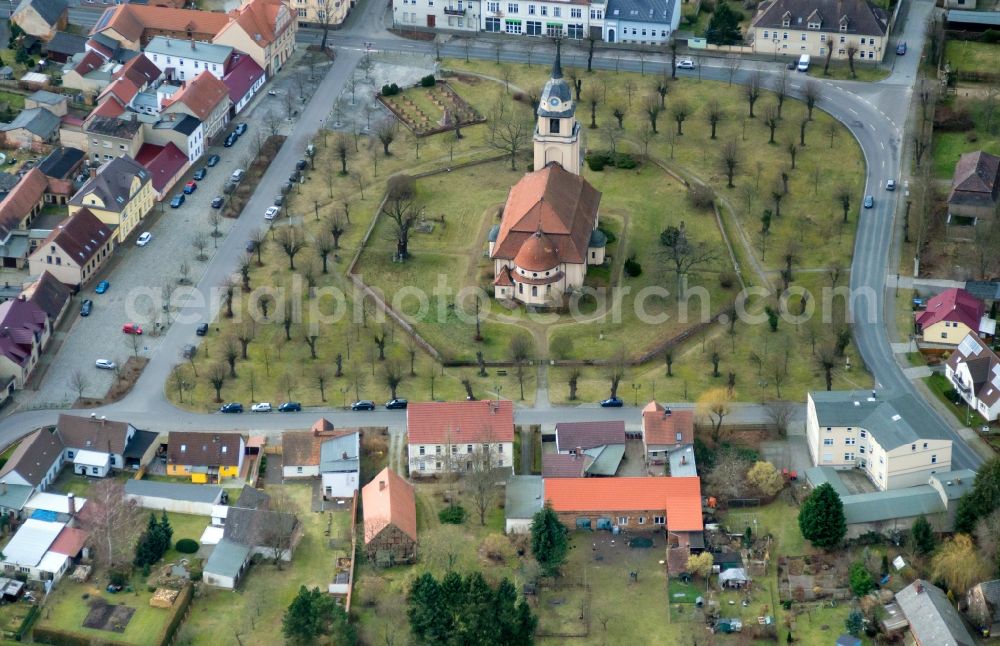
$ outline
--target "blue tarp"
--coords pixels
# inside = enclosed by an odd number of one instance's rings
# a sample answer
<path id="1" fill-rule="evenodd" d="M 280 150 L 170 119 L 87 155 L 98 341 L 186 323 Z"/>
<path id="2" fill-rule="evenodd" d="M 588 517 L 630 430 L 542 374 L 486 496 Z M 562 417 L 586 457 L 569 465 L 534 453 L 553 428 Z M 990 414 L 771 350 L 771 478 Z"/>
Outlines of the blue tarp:
<path id="1" fill-rule="evenodd" d="M 43 521 L 50 522 L 57 522 L 57 513 L 53 511 L 47 510 L 37 509 L 32 513 L 31 518 Z"/>

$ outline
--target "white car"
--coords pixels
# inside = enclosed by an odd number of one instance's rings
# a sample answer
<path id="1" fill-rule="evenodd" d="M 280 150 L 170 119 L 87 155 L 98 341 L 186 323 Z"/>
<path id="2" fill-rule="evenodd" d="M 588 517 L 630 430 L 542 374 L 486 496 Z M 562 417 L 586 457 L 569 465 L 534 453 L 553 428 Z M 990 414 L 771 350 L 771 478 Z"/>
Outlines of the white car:
<path id="1" fill-rule="evenodd" d="M 695 69 L 695 64 L 693 60 L 684 58 L 678 61 L 676 65 L 677 69 Z"/>
<path id="2" fill-rule="evenodd" d="M 261 402 L 252 405 L 251 410 L 253 412 L 272 412 L 272 404 L 265 402 Z"/>
<path id="3" fill-rule="evenodd" d="M 280 207 L 274 206 L 270 206 L 265 212 L 265 216 L 264 216 L 266 220 L 274 220 L 280 212 Z"/>
<path id="4" fill-rule="evenodd" d="M 141 247 L 146 245 L 150 242 L 152 238 L 152 234 L 148 232 L 143 232 L 137 239 L 136 245 Z"/>
<path id="5" fill-rule="evenodd" d="M 95 363 L 96 368 L 101 369 L 109 370 L 113 370 L 116 368 L 116 364 L 113 361 L 105 359 L 98 359 Z"/>
<path id="6" fill-rule="evenodd" d="M 893 179 L 891 179 L 887 181 L 886 188 L 887 191 L 894 191 L 896 187 L 896 181 Z"/>

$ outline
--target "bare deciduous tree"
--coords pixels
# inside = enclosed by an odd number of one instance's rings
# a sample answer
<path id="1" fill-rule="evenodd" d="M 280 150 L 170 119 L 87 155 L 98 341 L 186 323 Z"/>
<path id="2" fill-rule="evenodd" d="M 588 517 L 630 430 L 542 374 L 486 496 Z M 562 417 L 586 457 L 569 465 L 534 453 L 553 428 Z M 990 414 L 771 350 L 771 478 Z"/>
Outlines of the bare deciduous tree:
<path id="1" fill-rule="evenodd" d="M 410 233 L 418 218 L 419 214 L 411 199 L 401 197 L 386 204 L 382 212 L 389 220 L 391 224 L 389 234 L 396 244 L 396 250 L 395 257 L 399 260 L 404 260 L 409 257 L 408 246 Z"/>
<path id="2" fill-rule="evenodd" d="M 488 134 L 488 140 L 491 146 L 503 151 L 509 155 L 511 170 L 516 170 L 516 155 L 526 146 L 533 128 L 532 126 L 513 103 L 504 97 L 500 97 L 495 103 L 490 113 L 488 120 L 489 129 Z"/>
<path id="3" fill-rule="evenodd" d="M 722 149 L 720 159 L 728 181 L 727 188 L 734 188 L 733 179 L 742 159 L 741 151 L 735 139 L 725 143 Z"/>
<path id="4" fill-rule="evenodd" d="M 289 259 L 289 267 L 291 271 L 295 271 L 294 257 L 308 245 L 303 231 L 299 227 L 291 226 L 285 226 L 276 230 L 274 239 Z"/>
<path id="5" fill-rule="evenodd" d="M 118 479 L 108 478 L 98 481 L 94 486 L 88 499 L 90 509 L 85 520 L 85 525 L 93 540 L 95 561 L 104 569 L 116 569 L 130 566 L 134 553 L 134 545 L 141 529 L 142 514 L 135 503 L 125 495 L 123 483 Z"/>
<path id="6" fill-rule="evenodd" d="M 222 402 L 221 391 L 228 374 L 226 365 L 220 362 L 216 362 L 209 367 L 206 377 L 209 382 L 215 390 L 215 402 Z"/>
<path id="7" fill-rule="evenodd" d="M 394 117 L 383 119 L 376 125 L 375 132 L 376 136 L 383 148 L 383 152 L 386 157 L 391 156 L 390 147 L 395 140 L 398 133 L 398 126 Z"/>

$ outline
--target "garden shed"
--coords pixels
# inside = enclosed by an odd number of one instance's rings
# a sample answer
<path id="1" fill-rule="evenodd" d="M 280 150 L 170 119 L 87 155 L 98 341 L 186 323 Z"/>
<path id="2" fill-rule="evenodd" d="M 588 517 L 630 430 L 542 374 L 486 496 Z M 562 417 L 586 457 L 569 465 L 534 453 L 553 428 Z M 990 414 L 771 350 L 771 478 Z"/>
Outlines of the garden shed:
<path id="1" fill-rule="evenodd" d="M 744 568 L 732 568 L 724 571 L 719 574 L 719 584 L 721 588 L 741 589 L 748 585 L 752 580 Z"/>

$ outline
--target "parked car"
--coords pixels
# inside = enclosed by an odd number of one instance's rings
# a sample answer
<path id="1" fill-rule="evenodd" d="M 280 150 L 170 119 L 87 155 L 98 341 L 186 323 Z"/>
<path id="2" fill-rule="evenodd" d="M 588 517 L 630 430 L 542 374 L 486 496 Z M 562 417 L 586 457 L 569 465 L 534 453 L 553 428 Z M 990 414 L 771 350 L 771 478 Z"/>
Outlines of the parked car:
<path id="1" fill-rule="evenodd" d="M 125 323 L 122 328 L 122 332 L 126 334 L 142 335 L 143 331 L 139 323 Z"/>
<path id="2" fill-rule="evenodd" d="M 248 129 L 248 125 L 244 122 L 239 122 L 241 123 L 236 124 L 236 127 L 234 131 L 238 136 L 242 136 Z"/>
<path id="3" fill-rule="evenodd" d="M 266 220 L 274 220 L 280 212 L 280 208 L 276 206 L 271 206 L 267 208 L 264 216 Z"/>
<path id="4" fill-rule="evenodd" d="M 396 398 L 398 399 L 393 399 L 385 403 L 385 408 L 391 410 L 406 409 L 409 402 L 405 399 Z"/>
<path id="5" fill-rule="evenodd" d="M 303 409 L 299 402 L 283 402 L 278 408 L 278 412 L 299 412 Z"/>
<path id="6" fill-rule="evenodd" d="M 197 349 L 196 345 L 190 344 L 186 344 L 182 350 L 182 357 L 185 359 L 190 359 L 196 355 Z"/>
<path id="7" fill-rule="evenodd" d="M 887 191 L 894 191 L 896 187 L 896 181 L 893 179 L 891 179 L 887 181 L 886 188 Z"/>
<path id="8" fill-rule="evenodd" d="M 220 156 L 216 154 L 211 154 L 208 158 L 206 163 L 208 167 L 213 167 L 217 165 L 221 160 Z"/>
<path id="9" fill-rule="evenodd" d="M 277 96 L 277 92 L 274 90 L 272 89 L 267 91 L 267 95 L 272 97 Z"/>
<path id="10" fill-rule="evenodd" d="M 224 142 L 224 147 L 231 147 L 235 144 L 238 139 L 238 135 L 234 133 L 229 134 L 226 138 Z"/>
<path id="11" fill-rule="evenodd" d="M 300 171 L 302 171 L 306 170 L 307 166 L 307 161 L 304 159 L 299 159 L 296 163 L 296 169 Z"/>
<path id="12" fill-rule="evenodd" d="M 279 207 L 283 205 L 284 197 L 284 196 L 280 194 L 276 196 L 275 196 L 273 204 Z"/>
<path id="13" fill-rule="evenodd" d="M 262 402 L 251 405 L 251 411 L 256 413 L 259 412 L 271 412 L 272 408 L 271 404 L 267 402 Z"/>
<path id="14" fill-rule="evenodd" d="M 863 202 L 864 208 L 869 209 L 873 207 L 874 203 L 873 196 L 869 195 L 866 195 Z"/>
<path id="15" fill-rule="evenodd" d="M 109 289 L 110 285 L 109 281 L 105 280 L 101 280 L 96 286 L 95 291 L 98 294 L 103 294 Z"/>
<path id="16" fill-rule="evenodd" d="M 170 207 L 175 209 L 181 207 L 185 201 L 185 196 L 183 193 L 175 196 L 170 202 Z"/>
<path id="17" fill-rule="evenodd" d="M 196 181 L 192 180 L 187 182 L 184 186 L 183 191 L 184 194 L 191 194 L 196 191 L 198 186 Z"/>
<path id="18" fill-rule="evenodd" d="M 115 370 L 116 366 L 115 362 L 107 359 L 98 359 L 95 363 L 96 368 L 100 369 L 111 370 Z"/>
<path id="19" fill-rule="evenodd" d="M 791 61 L 786 65 L 786 69 L 795 71 L 797 65 L 796 61 Z"/>
<path id="20" fill-rule="evenodd" d="M 216 196 L 211 202 L 210 204 L 212 208 L 218 209 L 222 207 L 224 203 L 224 197 L 220 196 Z"/>
<path id="21" fill-rule="evenodd" d="M 898 44 L 896 50 L 896 54 L 900 56 L 905 55 L 907 50 L 907 43 L 904 41 Z"/>
<path id="22" fill-rule="evenodd" d="M 231 181 L 235 183 L 239 183 L 243 178 L 246 172 L 242 169 L 238 168 L 232 172 L 231 177 Z"/>
<path id="23" fill-rule="evenodd" d="M 351 404 L 351 411 L 375 411 L 375 405 L 373 401 L 369 400 L 360 400 Z"/>
<path id="24" fill-rule="evenodd" d="M 245 247 L 247 253 L 254 253 L 257 249 L 257 242 L 254 240 L 248 240 Z"/>
<path id="25" fill-rule="evenodd" d="M 196 329 L 196 336 L 206 336 L 208 331 L 208 323 L 200 323 Z"/>
<path id="26" fill-rule="evenodd" d="M 623 407 L 623 402 L 621 398 L 615 397 L 611 397 L 600 402 L 600 406 L 606 408 L 619 407 Z"/>
<path id="27" fill-rule="evenodd" d="M 237 187 L 237 183 L 234 183 L 232 180 L 228 180 L 223 188 L 223 193 L 227 195 L 231 194 Z"/>
<path id="28" fill-rule="evenodd" d="M 282 194 L 286 194 L 290 192 L 293 187 L 293 183 L 291 182 L 287 182 L 282 184 L 281 189 L 280 189 Z"/>
<path id="29" fill-rule="evenodd" d="M 675 66 L 679 69 L 695 69 L 695 64 L 693 60 L 689 59 L 680 59 Z"/>
<path id="30" fill-rule="evenodd" d="M 220 407 L 219 412 L 224 413 L 243 413 L 243 407 L 241 403 L 232 402 L 224 404 Z"/>
<path id="31" fill-rule="evenodd" d="M 92 308 L 93 304 L 90 299 L 84 299 L 81 304 L 81 308 L 80 315 L 85 317 L 90 315 Z"/>
<path id="32" fill-rule="evenodd" d="M 136 243 L 138 247 L 146 246 L 150 242 L 152 238 L 152 234 L 148 232 L 144 232 L 138 237 Z"/>
<path id="33" fill-rule="evenodd" d="M 203 167 L 196 170 L 193 175 L 193 179 L 199 181 L 205 178 L 207 174 L 207 167 Z"/>
<path id="34" fill-rule="evenodd" d="M 293 184 L 298 183 L 301 177 L 301 172 L 296 169 L 289 177 L 289 182 Z"/>

